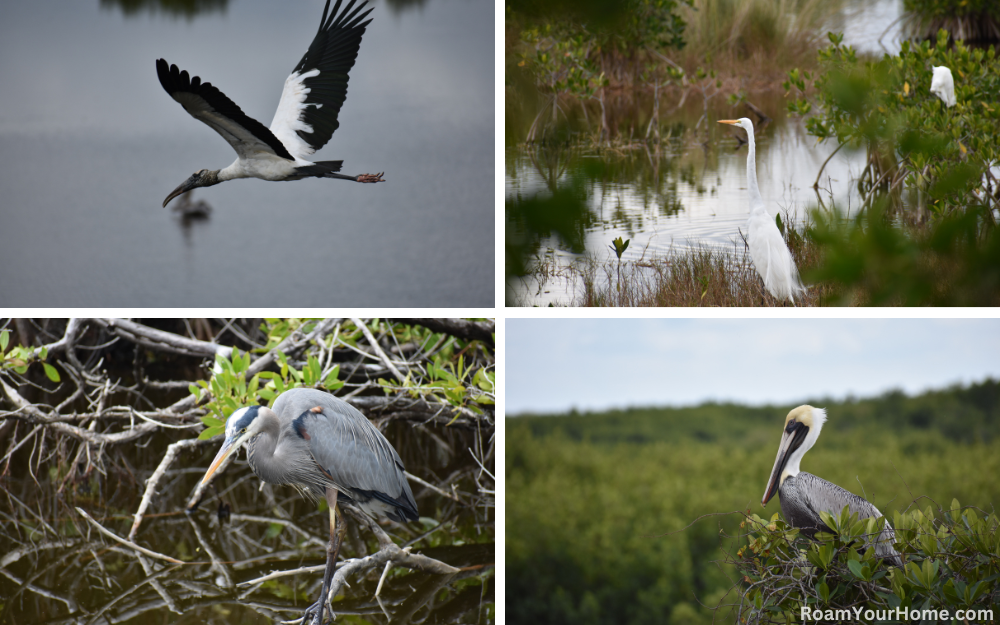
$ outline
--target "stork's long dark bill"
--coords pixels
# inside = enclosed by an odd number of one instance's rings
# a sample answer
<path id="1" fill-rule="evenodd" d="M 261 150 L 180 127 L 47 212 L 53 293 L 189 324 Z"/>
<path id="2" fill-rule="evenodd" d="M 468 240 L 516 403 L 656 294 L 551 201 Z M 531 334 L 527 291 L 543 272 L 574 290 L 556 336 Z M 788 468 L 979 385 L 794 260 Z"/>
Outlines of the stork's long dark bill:
<path id="1" fill-rule="evenodd" d="M 194 174 L 186 180 L 167 196 L 163 203 L 164 209 L 170 201 L 176 197 L 192 189 L 197 187 L 198 178 L 198 174 Z"/>
<path id="2" fill-rule="evenodd" d="M 774 466 L 764 495 L 762 499 L 762 508 L 776 494 L 781 482 L 781 475 L 791 454 L 800 446 L 807 436 L 809 428 L 801 423 L 796 423 L 794 429 L 790 431 L 786 429 L 783 434 Z"/>

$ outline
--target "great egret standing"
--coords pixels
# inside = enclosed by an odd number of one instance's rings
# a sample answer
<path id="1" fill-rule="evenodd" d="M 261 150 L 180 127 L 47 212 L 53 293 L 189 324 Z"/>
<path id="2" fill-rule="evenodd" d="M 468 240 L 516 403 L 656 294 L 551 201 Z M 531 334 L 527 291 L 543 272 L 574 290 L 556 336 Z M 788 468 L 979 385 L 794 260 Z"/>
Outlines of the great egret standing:
<path id="1" fill-rule="evenodd" d="M 339 174 L 343 161 L 310 161 L 306 158 L 325 145 L 339 126 L 338 114 L 346 98 L 349 71 L 354 65 L 365 29 L 371 20 L 361 22 L 372 10 L 360 13 L 366 2 L 354 8 L 355 0 L 351 1 L 338 16 L 342 0 L 338 1 L 328 19 L 329 4 L 327 0 L 318 32 L 306 53 L 286 81 L 270 129 L 247 115 L 216 87 L 161 59 L 156 61 L 157 75 L 164 90 L 190 114 L 220 134 L 238 153 L 237 161 L 220 170 L 199 170 L 169 194 L 163 203 L 164 208 L 175 197 L 195 188 L 211 186 L 228 180 L 253 177 L 271 181 L 286 181 L 312 177 L 345 179 L 365 183 L 382 182 L 381 174 L 365 174 L 354 176 Z"/>
<path id="2" fill-rule="evenodd" d="M 768 214 L 758 188 L 755 163 L 754 129 L 751 119 L 741 118 L 737 120 L 720 120 L 718 122 L 743 127 L 748 133 L 747 181 L 750 205 L 750 216 L 748 222 L 748 242 L 752 261 L 757 272 L 763 280 L 766 288 L 777 300 L 789 299 L 795 305 L 794 296 L 804 290 L 800 280 L 798 271 L 790 252 L 772 217 Z"/>
<path id="3" fill-rule="evenodd" d="M 881 512 L 870 502 L 832 483 L 800 470 L 800 463 L 804 455 L 816 442 L 826 418 L 826 410 L 804 405 L 794 409 L 787 415 L 777 456 L 761 503 L 764 507 L 775 493 L 779 493 L 782 512 L 787 522 L 811 539 L 819 531 L 833 533 L 822 520 L 818 512 L 825 511 L 837 517 L 846 506 L 861 519 L 882 517 Z M 867 544 L 873 545 L 877 556 L 898 567 L 902 566 L 902 559 L 892 546 L 896 538 L 893 529 L 887 522 L 878 537 L 866 539 Z"/>
<path id="4" fill-rule="evenodd" d="M 261 406 L 244 407 L 234 412 L 226 421 L 225 442 L 202 479 L 207 482 L 226 458 L 246 444 L 248 450 L 247 459 L 252 470 L 264 483 L 292 485 L 304 495 L 314 499 L 325 498 L 329 506 L 331 535 L 322 590 L 319 600 L 307 609 L 302 621 L 304 625 L 314 613 L 313 623 L 322 623 L 323 612 L 335 570 L 340 541 L 336 509 L 338 498 L 355 504 L 372 517 L 392 519 L 399 522 L 418 519 L 416 504 L 404 474 L 403 462 L 392 446 L 359 410 L 336 397 L 315 389 L 299 388 L 284 392 L 275 401 L 272 409 Z"/>

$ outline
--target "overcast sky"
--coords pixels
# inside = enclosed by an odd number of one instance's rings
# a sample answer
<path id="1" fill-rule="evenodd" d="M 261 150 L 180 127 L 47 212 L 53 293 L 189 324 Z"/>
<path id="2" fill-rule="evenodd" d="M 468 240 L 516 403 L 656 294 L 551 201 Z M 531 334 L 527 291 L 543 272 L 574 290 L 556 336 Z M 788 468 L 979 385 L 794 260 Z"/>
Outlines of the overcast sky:
<path id="1" fill-rule="evenodd" d="M 872 396 L 893 388 L 912 393 L 1000 376 L 1000 319 L 515 319 L 506 320 L 505 359 L 505 412 L 510 415 L 526 412 L 561 412 L 574 408 L 584 411 L 633 406 L 686 406 L 710 400 L 727 400 L 749 404 L 786 403 L 818 397 Z"/>

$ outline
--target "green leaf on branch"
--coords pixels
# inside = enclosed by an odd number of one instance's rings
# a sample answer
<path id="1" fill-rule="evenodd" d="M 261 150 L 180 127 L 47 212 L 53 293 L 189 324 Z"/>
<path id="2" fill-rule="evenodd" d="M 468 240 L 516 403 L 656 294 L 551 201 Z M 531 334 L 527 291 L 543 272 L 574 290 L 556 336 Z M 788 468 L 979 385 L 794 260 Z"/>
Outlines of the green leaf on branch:
<path id="1" fill-rule="evenodd" d="M 43 363 L 44 370 L 46 375 L 51 381 L 56 383 L 60 382 L 60 375 L 55 367 L 47 363 Z"/>

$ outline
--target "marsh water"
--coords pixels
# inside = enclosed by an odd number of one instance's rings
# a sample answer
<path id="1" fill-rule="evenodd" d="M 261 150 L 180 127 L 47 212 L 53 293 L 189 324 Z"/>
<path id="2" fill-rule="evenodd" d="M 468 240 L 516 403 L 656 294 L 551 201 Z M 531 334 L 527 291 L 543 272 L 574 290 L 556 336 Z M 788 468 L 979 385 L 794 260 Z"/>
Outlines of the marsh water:
<path id="1" fill-rule="evenodd" d="M 158 84 L 154 63 L 160 57 L 217 86 L 250 116 L 269 126 L 283 85 L 315 36 L 324 1 L 215 0 L 196 2 L 88 0 L 78 2 L 38 1 L 5 3 L 0 32 L 0 191 L 0 297 L 4 306 L 186 306 L 494 306 L 494 157 L 493 2 L 460 0 L 370 0 L 371 13 L 333 139 L 314 156 L 318 160 L 344 160 L 343 174 L 385 173 L 385 184 L 362 184 L 341 180 L 311 179 L 284 183 L 238 180 L 195 191 L 192 200 L 206 202 L 213 209 L 208 217 L 183 218 L 161 204 L 166 195 L 196 170 L 225 168 L 236 156 L 228 144 L 211 129 L 188 115 Z"/>
<path id="2" fill-rule="evenodd" d="M 616 259 L 610 245 L 618 236 L 631 241 L 621 261 L 638 262 L 673 251 L 712 248 L 742 254 L 748 211 L 745 131 L 715 123 L 719 119 L 749 117 L 756 123 L 756 158 L 759 186 L 769 211 L 798 226 L 814 206 L 835 204 L 848 211 L 859 202 L 851 179 L 861 173 L 865 155 L 843 149 L 829 160 L 819 178 L 819 191 L 812 188 L 821 167 L 837 146 L 830 142 L 819 144 L 805 130 L 801 119 L 786 116 L 786 102 L 779 88 L 774 92 L 750 95 L 748 99 L 772 120 L 765 124 L 744 105 L 729 106 L 724 91 L 706 101 L 695 89 L 682 104 L 662 97 L 660 103 L 660 142 L 644 141 L 654 103 L 652 94 L 617 94 L 605 103 L 622 139 L 610 147 L 585 147 L 587 142 L 577 141 L 582 118 L 601 114 L 598 107 L 570 107 L 558 117 L 565 133 L 563 140 L 526 145 L 523 141 L 540 107 L 546 106 L 545 99 L 515 98 L 507 102 L 507 143 L 505 153 L 505 200 L 545 196 L 572 185 L 586 196 L 586 211 L 579 216 L 580 240 L 567 240 L 555 234 L 539 238 L 531 263 L 546 268 L 525 277 L 507 277 L 508 302 L 520 305 L 568 305 L 580 299 L 583 287 L 581 272 Z M 891 28 L 901 12 L 901 1 L 881 0 L 877 2 L 844 2 L 827 27 L 845 32 L 845 43 L 872 54 L 899 50 L 899 30 Z"/>

